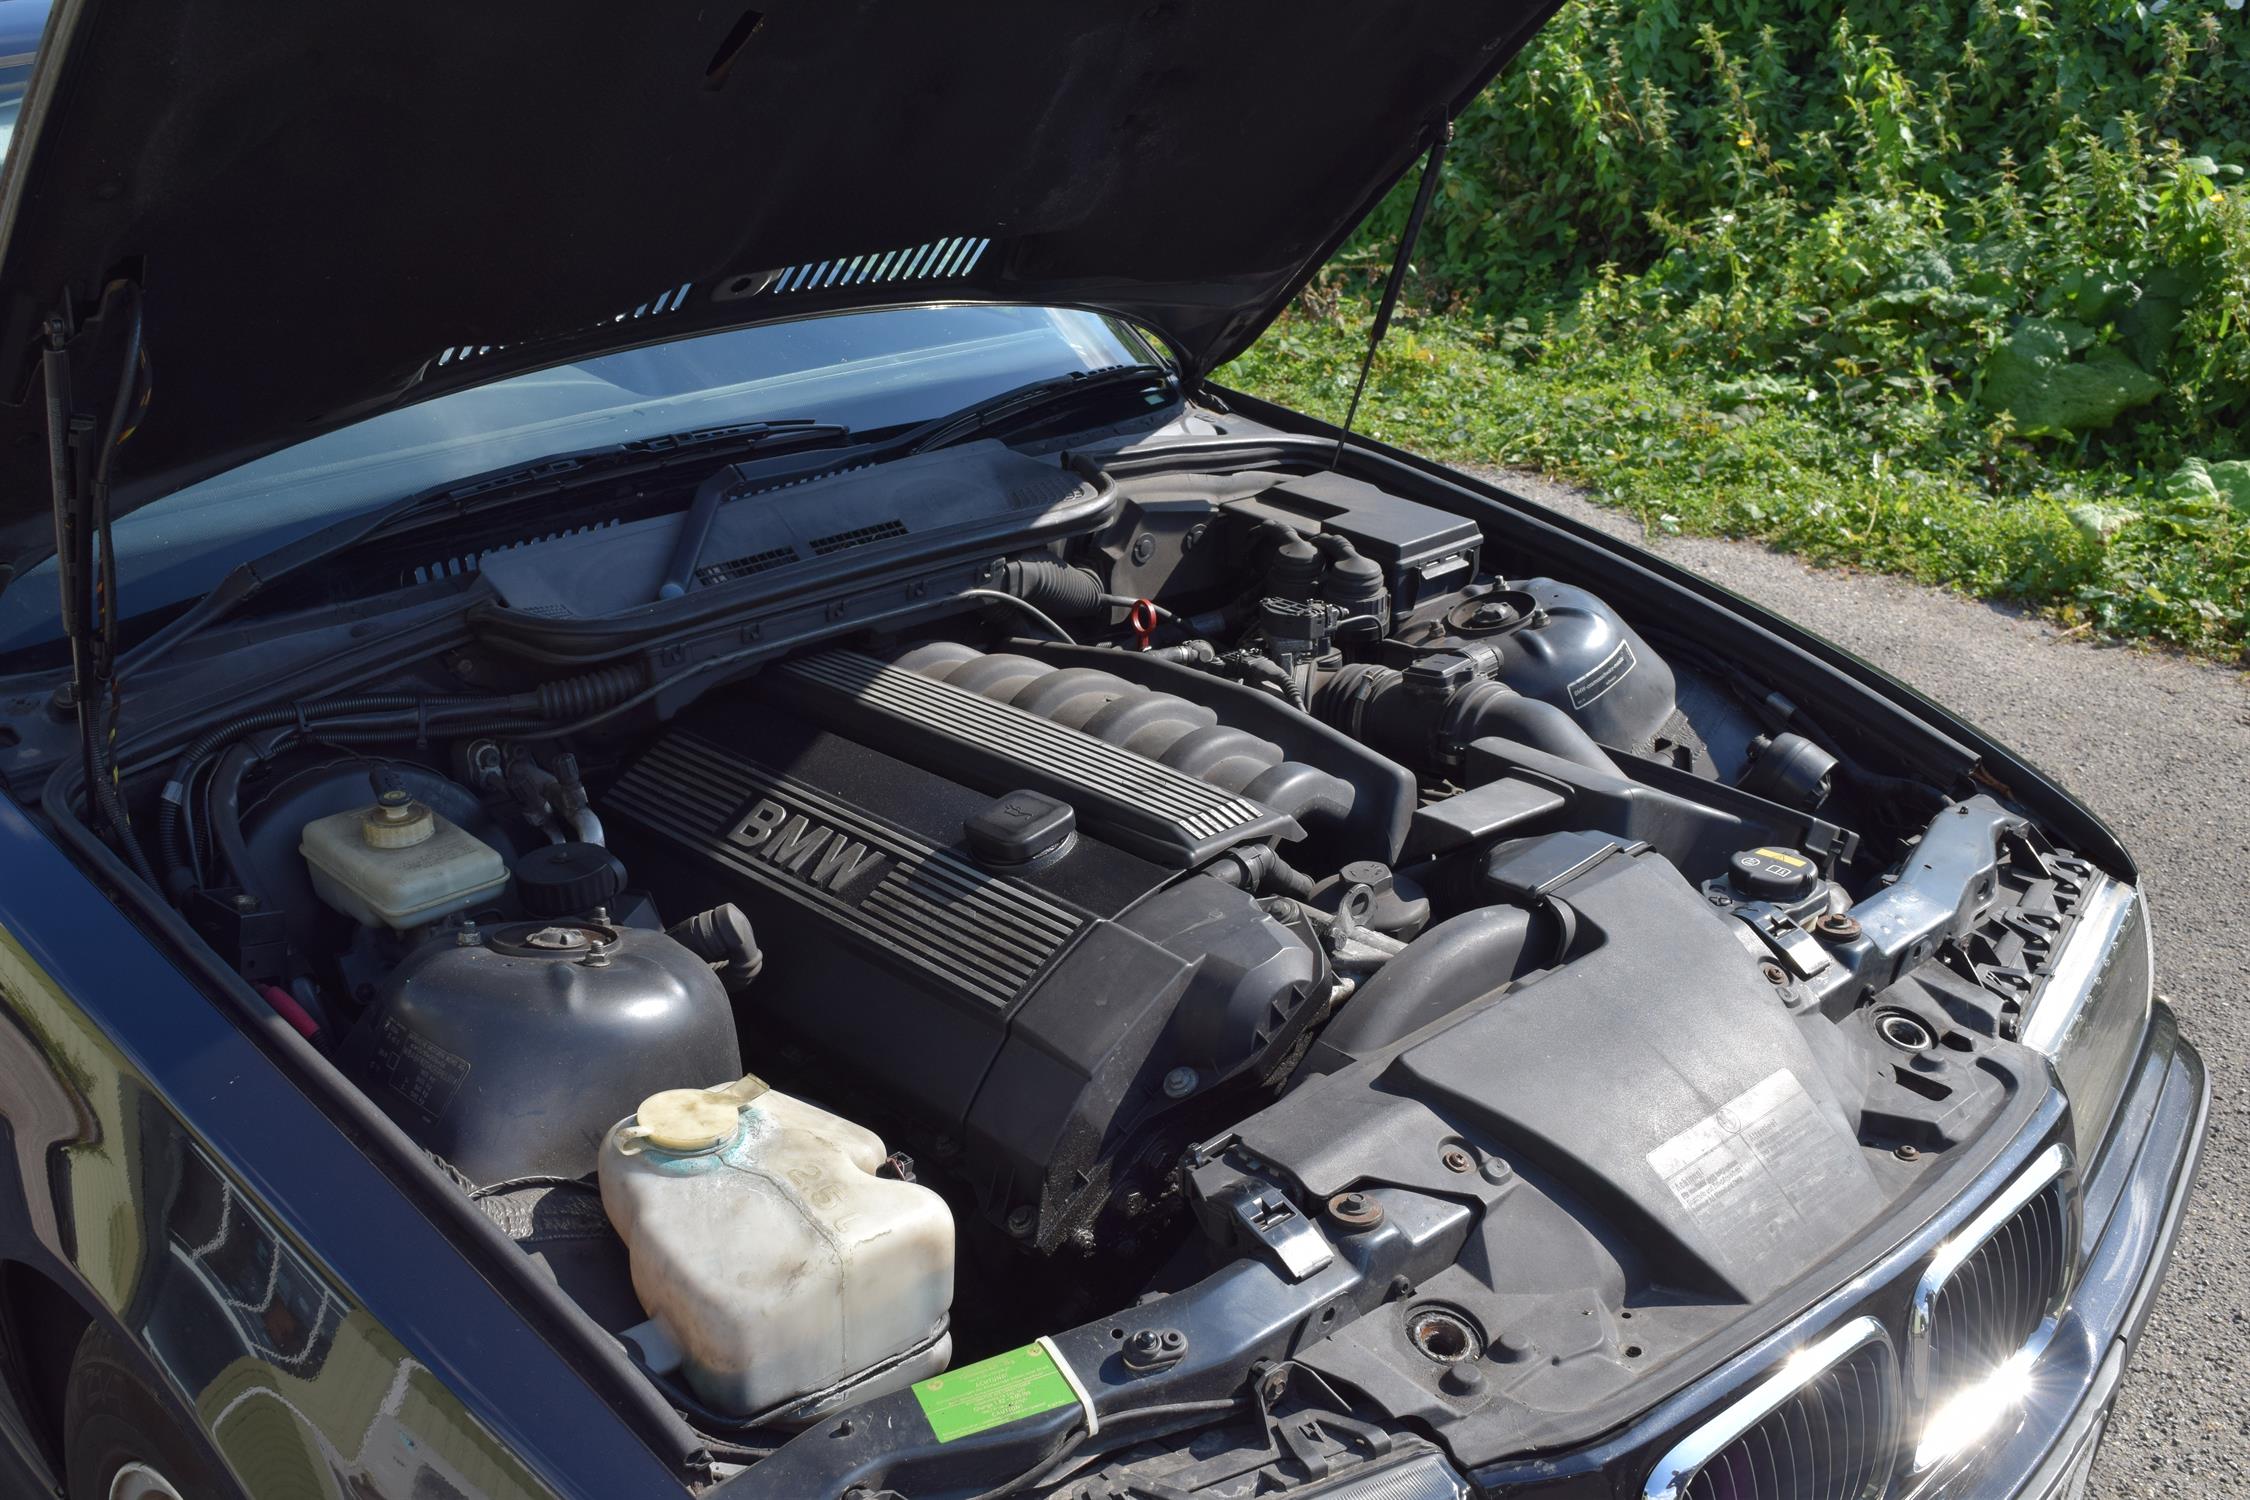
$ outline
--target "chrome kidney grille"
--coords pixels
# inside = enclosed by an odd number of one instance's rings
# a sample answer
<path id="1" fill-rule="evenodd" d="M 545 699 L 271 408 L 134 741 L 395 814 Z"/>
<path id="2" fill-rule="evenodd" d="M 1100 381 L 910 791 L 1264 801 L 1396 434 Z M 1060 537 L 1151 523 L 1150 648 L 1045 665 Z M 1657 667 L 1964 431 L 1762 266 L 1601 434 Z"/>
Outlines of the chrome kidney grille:
<path id="1" fill-rule="evenodd" d="M 2048 1147 L 2007 1189 L 1936 1253 L 1916 1288 L 1908 1328 L 1907 1363 L 1914 1394 L 1923 1405 L 1937 1409 L 2015 1360 L 2036 1356 L 2066 1302 L 2076 1258 L 2075 1174 L 2070 1149 L 2059 1144 Z"/>
<path id="2" fill-rule="evenodd" d="M 1884 1492 L 1897 1465 L 1901 1408 L 1898 1365 L 1888 1336 L 1874 1318 L 1859 1318 L 1807 1349 L 1667 1454 L 1653 1472 L 1644 1493 L 1649 1500 L 1870 1500 Z"/>
<path id="3" fill-rule="evenodd" d="M 1924 1344 L 1925 1400 L 1942 1405 L 2034 1344 L 2067 1293 L 2072 1252 L 2072 1218 L 2065 1181 L 2051 1178 L 1960 1261 L 1950 1278 L 1934 1289 L 1919 1340 Z"/>
<path id="4" fill-rule="evenodd" d="M 1985 1426 L 1986 1408 L 2005 1407 L 2018 1397 L 2068 1301 L 2076 1262 L 2078 1226 L 2074 1160 L 2067 1145 L 2052 1145 L 1928 1259 L 1907 1306 L 1901 1359 L 1881 1318 L 1861 1315 L 1802 1351 L 1678 1443 L 1654 1466 L 1643 1493 L 1647 1500 L 1868 1500 L 1946 1490 L 1963 1479 L 1959 1465 L 2000 1428 Z M 1929 1437 L 1950 1427 L 1965 1438 L 1960 1446 L 1932 1449 Z M 1966 1425 L 1961 1412 L 1978 1408 Z"/>

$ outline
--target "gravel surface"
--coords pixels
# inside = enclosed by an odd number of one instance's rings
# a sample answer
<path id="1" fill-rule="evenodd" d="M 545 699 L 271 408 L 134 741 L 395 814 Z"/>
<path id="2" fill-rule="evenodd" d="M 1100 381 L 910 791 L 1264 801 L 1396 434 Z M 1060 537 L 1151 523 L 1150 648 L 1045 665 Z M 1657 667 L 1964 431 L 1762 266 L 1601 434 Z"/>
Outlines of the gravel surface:
<path id="1" fill-rule="evenodd" d="M 1702 539 L 1646 538 L 1635 520 L 1534 475 L 1487 474 L 1521 495 L 1637 542 L 1800 623 L 1954 708 L 2055 775 L 2115 828 L 2144 868 L 2156 926 L 2158 985 L 2209 1068 L 2215 1093 L 2201 1177 L 2150 1323 L 2127 1375 L 2089 1497 L 2250 1495 L 2250 1128 L 2250 1016 L 2250 924 L 2241 885 L 2250 874 L 2250 681 L 2245 674 L 2141 650 L 2093 644 L 2046 622 L 1893 578 L 1813 567 L 1754 545 Z"/>

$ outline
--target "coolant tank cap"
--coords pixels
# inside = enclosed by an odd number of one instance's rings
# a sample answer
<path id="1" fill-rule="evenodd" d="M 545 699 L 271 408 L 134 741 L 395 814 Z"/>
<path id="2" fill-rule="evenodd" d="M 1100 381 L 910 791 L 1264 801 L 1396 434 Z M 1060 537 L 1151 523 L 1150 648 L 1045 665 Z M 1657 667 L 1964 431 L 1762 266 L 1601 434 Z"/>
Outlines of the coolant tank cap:
<path id="1" fill-rule="evenodd" d="M 699 1089 L 685 1088 L 662 1091 L 643 1100 L 636 1113 L 636 1122 L 629 1132 L 645 1145 L 669 1152 L 690 1153 L 710 1150 L 732 1139 L 740 1125 L 741 1100 L 732 1094 Z"/>
<path id="2" fill-rule="evenodd" d="M 1750 898 L 1786 903 L 1807 896 L 1819 882 L 1819 870 L 1812 860 L 1792 850 L 1767 846 L 1738 852 L 1730 859 L 1729 880 L 1737 891 Z"/>

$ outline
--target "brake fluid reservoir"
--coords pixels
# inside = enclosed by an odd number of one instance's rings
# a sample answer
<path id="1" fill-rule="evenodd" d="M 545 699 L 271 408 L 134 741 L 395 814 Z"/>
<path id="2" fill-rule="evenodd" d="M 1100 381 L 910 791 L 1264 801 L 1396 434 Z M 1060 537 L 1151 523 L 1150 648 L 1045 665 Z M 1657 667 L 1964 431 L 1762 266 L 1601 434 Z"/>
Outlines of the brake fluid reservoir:
<path id="1" fill-rule="evenodd" d="M 598 1164 L 603 1207 L 629 1250 L 632 1283 L 645 1312 L 681 1354 L 680 1369 L 697 1396 L 722 1412 L 744 1416 L 802 1403 L 793 1416 L 810 1417 L 835 1405 L 892 1390 L 944 1369 L 952 1351 L 948 1326 L 956 1236 L 948 1207 L 926 1187 L 876 1174 L 887 1156 L 879 1137 L 857 1125 L 747 1078 L 719 1090 L 676 1089 L 653 1095 L 606 1137 Z"/>
<path id="2" fill-rule="evenodd" d="M 366 925 L 406 930 L 464 909 L 501 891 L 508 879 L 507 865 L 496 850 L 411 797 L 402 785 L 386 784 L 378 771 L 376 804 L 312 820 L 302 829 L 300 846 L 315 890 L 324 902 Z"/>

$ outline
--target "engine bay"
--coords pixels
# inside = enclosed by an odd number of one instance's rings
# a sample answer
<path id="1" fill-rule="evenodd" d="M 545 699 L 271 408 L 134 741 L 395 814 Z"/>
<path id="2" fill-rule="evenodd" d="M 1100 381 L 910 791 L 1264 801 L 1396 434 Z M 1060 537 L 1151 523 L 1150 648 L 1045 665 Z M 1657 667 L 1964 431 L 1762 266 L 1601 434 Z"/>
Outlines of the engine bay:
<path id="1" fill-rule="evenodd" d="M 726 493 L 683 597 L 663 594 L 681 521 L 668 515 L 486 554 L 470 645 L 318 712 L 262 705 L 189 740 L 138 796 L 167 894 L 223 960 L 393 1119 L 704 1435 L 750 1463 L 825 1415 L 1079 1324 L 1109 1325 L 1131 1371 L 1204 1400 L 1282 1353 L 1336 1405 L 1413 1422 L 1469 1464 L 1601 1432 L 1659 1369 L 1685 1380 L 1956 1159 L 1972 1159 L 2045 1089 L 2045 1062 L 2015 1039 L 2026 998 L 2103 875 L 1989 787 L 1791 701 L 1737 652 L 1570 578 L 1522 571 L 1505 534 L 1473 517 L 1305 462 L 1108 472 L 980 444 Z M 1276 1288 L 1257 1328 L 1226 1314 L 1210 1289 L 1253 1268 Z M 693 627 L 636 647 L 625 623 L 668 608 Z M 1348 1259 L 1354 1289 L 1287 1302 Z"/>

